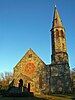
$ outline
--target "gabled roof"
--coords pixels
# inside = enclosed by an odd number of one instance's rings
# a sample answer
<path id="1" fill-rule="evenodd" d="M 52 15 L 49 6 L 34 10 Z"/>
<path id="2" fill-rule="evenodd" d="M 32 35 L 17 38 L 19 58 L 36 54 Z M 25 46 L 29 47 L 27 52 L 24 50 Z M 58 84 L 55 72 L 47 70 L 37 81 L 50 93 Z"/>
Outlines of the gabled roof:
<path id="1" fill-rule="evenodd" d="M 38 60 L 40 60 L 45 64 L 39 56 L 30 48 L 26 53 L 25 55 L 28 53 L 32 54 L 30 53 L 32 53 L 40 59 Z"/>
<path id="2" fill-rule="evenodd" d="M 38 57 L 38 55 L 30 48 L 25 54 L 22 58 L 17 64 L 14 68 L 17 67 L 18 64 L 25 59 L 29 59 L 32 55 L 33 58 L 34 54 L 36 58 L 37 57 L 45 66 L 46 64 L 40 59 L 42 58 Z M 29 56 L 30 56 L 30 57 L 29 58 Z"/>

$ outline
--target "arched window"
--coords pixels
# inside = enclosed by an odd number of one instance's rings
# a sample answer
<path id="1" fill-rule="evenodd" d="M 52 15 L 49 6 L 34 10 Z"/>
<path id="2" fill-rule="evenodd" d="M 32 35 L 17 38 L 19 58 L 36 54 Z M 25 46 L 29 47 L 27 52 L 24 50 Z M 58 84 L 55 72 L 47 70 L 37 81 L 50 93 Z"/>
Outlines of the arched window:
<path id="1" fill-rule="evenodd" d="M 60 30 L 56 29 L 56 40 L 59 36 L 59 31 Z"/>
<path id="2" fill-rule="evenodd" d="M 54 33 L 52 33 L 51 36 L 52 44 L 54 41 Z"/>
<path id="3" fill-rule="evenodd" d="M 39 74 L 39 88 L 42 88 L 42 76 L 43 75 Z"/>
<path id="4" fill-rule="evenodd" d="M 64 43 L 62 43 L 62 48 L 64 51 L 65 46 L 64 48 Z"/>
<path id="5" fill-rule="evenodd" d="M 64 38 L 64 34 L 63 30 L 60 30 L 61 36 L 62 37 Z"/>

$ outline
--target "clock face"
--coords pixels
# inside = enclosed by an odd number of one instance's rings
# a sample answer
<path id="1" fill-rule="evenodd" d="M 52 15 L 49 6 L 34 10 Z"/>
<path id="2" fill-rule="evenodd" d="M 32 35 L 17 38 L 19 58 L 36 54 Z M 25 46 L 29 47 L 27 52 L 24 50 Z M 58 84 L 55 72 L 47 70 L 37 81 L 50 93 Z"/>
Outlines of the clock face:
<path id="1" fill-rule="evenodd" d="M 33 64 L 35 63 L 29 62 L 24 66 L 24 72 L 26 75 L 30 75 L 34 74 L 34 73 L 36 70 L 36 66 Z"/>

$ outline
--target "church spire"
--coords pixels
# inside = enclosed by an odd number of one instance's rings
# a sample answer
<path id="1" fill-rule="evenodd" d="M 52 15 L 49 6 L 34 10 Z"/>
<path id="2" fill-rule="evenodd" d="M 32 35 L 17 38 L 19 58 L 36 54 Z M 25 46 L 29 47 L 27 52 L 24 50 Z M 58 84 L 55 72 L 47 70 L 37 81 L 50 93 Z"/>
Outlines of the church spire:
<path id="1" fill-rule="evenodd" d="M 68 62 L 68 56 L 66 48 L 66 40 L 65 33 L 65 29 L 62 25 L 62 23 L 57 9 L 55 5 L 54 12 L 53 21 L 53 25 L 51 31 L 52 47 L 52 62 Z"/>
<path id="2" fill-rule="evenodd" d="M 56 5 L 55 4 L 54 10 L 53 23 L 52 28 L 57 27 L 62 27 L 62 22 L 59 15 Z"/>

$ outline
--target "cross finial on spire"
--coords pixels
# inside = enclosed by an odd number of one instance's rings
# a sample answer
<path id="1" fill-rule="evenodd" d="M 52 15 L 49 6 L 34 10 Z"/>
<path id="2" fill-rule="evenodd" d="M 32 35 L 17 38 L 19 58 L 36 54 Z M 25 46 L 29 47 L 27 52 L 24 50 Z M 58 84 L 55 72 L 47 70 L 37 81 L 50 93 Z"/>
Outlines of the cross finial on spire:
<path id="1" fill-rule="evenodd" d="M 55 6 L 56 8 L 56 5 Z"/>

